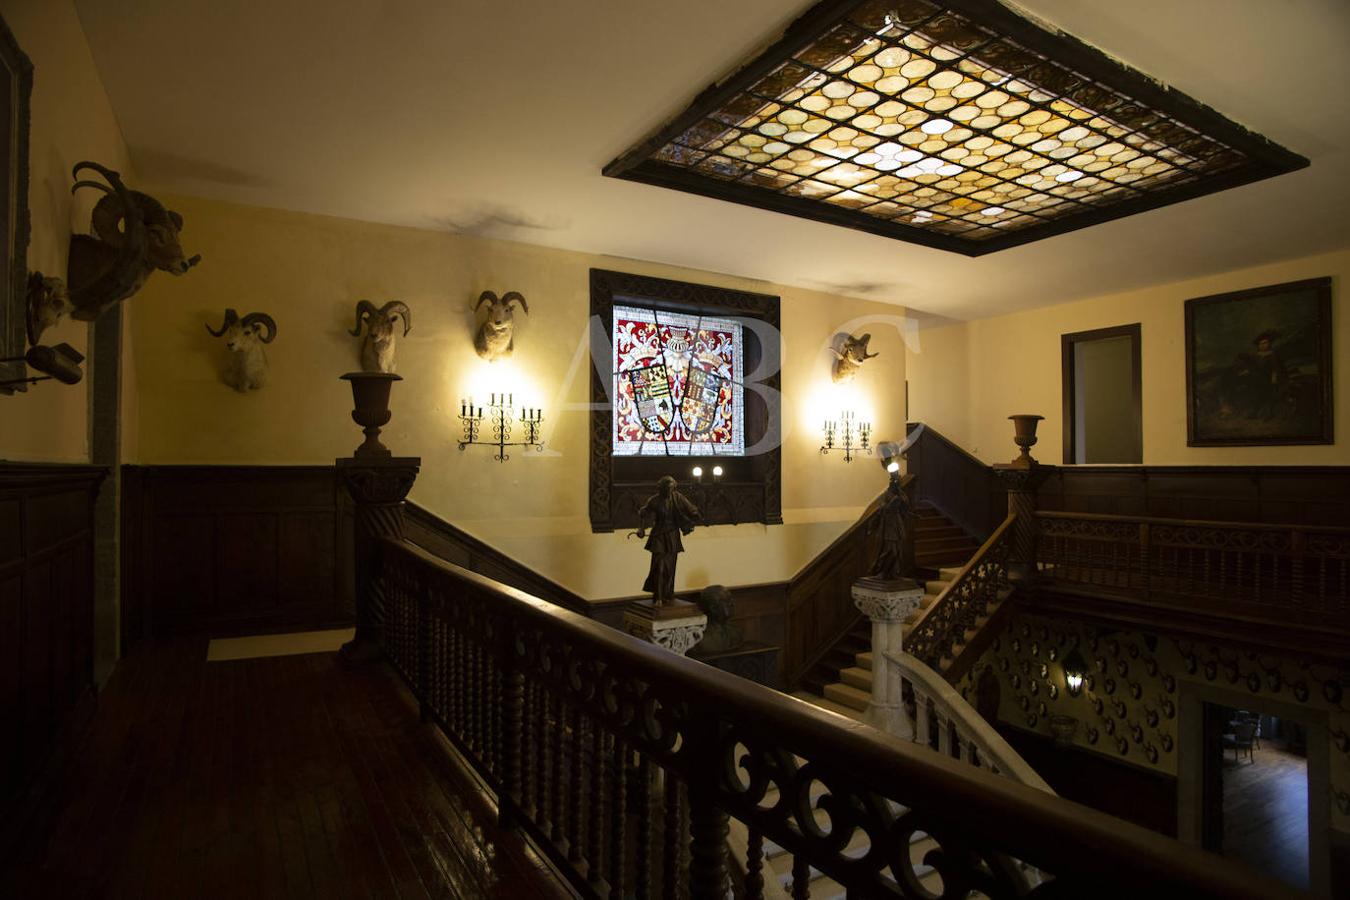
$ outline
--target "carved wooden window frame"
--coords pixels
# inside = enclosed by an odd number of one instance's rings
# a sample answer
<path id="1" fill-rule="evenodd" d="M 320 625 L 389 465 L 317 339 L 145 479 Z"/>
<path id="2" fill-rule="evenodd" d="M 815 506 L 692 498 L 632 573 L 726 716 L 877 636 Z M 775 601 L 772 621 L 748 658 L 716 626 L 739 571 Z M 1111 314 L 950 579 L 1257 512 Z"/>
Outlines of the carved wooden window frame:
<path id="1" fill-rule="evenodd" d="M 589 485 L 589 515 L 593 532 L 606 532 L 638 525 L 637 509 L 653 491 L 658 476 L 672 474 L 700 508 L 708 524 L 759 522 L 765 524 L 782 524 L 781 489 L 781 346 L 764 346 L 753 328 L 746 328 L 746 450 L 763 440 L 771 449 L 742 457 L 616 457 L 613 453 L 612 360 L 613 307 L 617 304 L 759 321 L 780 335 L 780 297 L 594 268 L 590 274 L 592 352 Z M 705 464 L 705 470 L 714 462 L 726 468 L 727 475 L 718 485 L 692 485 L 690 471 L 695 464 Z M 760 379 L 752 376 L 760 359 L 765 359 L 772 373 Z M 763 387 L 763 393 L 751 388 L 752 383 Z"/>
<path id="2" fill-rule="evenodd" d="M 10 362 L 0 362 L 0 382 L 22 379 L 28 374 L 22 358 L 26 347 L 27 323 L 27 251 L 30 238 L 30 219 L 28 206 L 30 107 L 34 68 L 5 21 L 0 17 L 0 62 L 7 83 L 0 88 L 0 127 L 6 128 L 5 140 L 0 141 L 0 168 L 6 180 L 0 184 L 0 203 L 4 208 L 4 219 L 0 221 L 0 359 L 20 358 Z M 26 390 L 26 384 L 0 387 L 0 393 Z"/>

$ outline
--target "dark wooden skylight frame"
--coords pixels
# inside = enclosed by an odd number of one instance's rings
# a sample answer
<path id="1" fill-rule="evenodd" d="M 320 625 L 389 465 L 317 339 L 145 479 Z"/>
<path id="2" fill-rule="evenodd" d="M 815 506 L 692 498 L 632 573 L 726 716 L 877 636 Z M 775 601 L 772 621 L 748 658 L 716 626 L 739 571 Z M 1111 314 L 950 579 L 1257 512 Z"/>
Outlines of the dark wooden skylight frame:
<path id="1" fill-rule="evenodd" d="M 1074 200 L 1082 209 L 1066 216 L 1050 211 L 1042 222 L 977 240 L 898 221 L 890 221 L 821 199 L 793 196 L 743 181 L 726 180 L 657 160 L 655 155 L 739 96 L 748 96 L 750 88 L 814 44 L 855 13 L 916 6 L 924 0 L 823 0 L 793 22 L 771 46 L 726 78 L 702 91 L 686 110 L 604 167 L 604 175 L 678 190 L 865 231 L 882 236 L 976 257 L 1304 168 L 1310 161 L 1239 125 L 1208 106 L 1124 64 L 1069 34 L 1048 30 L 995 0 L 926 0 L 945 14 L 952 13 L 999 37 L 1007 39 L 1086 80 L 1072 89 L 1081 90 L 1090 82 L 1126 97 L 1246 157 L 1232 168 L 1169 187 L 1133 189 L 1138 195 L 1122 201 Z M 1112 122 L 1108 113 L 1093 111 L 1091 105 L 1072 100 L 1074 104 Z M 971 62 L 982 62 L 978 51 L 968 51 Z M 723 115 L 719 120 L 735 130 Z"/>

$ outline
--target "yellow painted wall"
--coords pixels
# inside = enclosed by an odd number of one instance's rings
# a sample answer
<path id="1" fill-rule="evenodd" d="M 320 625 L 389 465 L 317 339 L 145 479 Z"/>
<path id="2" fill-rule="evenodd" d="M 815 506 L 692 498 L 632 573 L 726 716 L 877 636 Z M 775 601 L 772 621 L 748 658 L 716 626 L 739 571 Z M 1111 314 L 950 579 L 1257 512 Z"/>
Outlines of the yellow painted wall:
<path id="1" fill-rule="evenodd" d="M 28 268 L 64 278 L 71 229 L 87 231 L 90 211 L 98 196 L 90 190 L 71 197 L 71 166 L 82 159 L 93 159 L 120 171 L 134 184 L 124 143 L 72 3 L 67 0 L 0 0 L 0 12 L 35 67 L 31 122 L 29 203 L 32 222 L 32 237 L 28 252 Z M 22 395 L 0 398 L 0 459 L 35 461 L 88 462 L 89 448 L 86 383 L 70 386 L 43 382 Z M 67 342 L 83 353 L 87 351 L 89 326 L 68 320 L 42 337 L 45 344 Z"/>
<path id="2" fill-rule="evenodd" d="M 383 439 L 395 452 L 424 458 L 411 499 L 589 599 L 638 594 L 648 559 L 636 539 L 591 534 L 587 517 L 589 357 L 589 268 L 607 268 L 781 295 L 784 342 L 783 526 L 741 525 L 701 529 L 688 539 L 680 570 L 681 588 L 716 582 L 743 584 L 789 578 L 842 530 L 886 484 L 873 458 L 846 465 L 838 455 L 820 456 L 820 422 L 846 402 L 874 420 L 878 439 L 903 435 L 903 309 L 726 276 L 533 246 L 184 198 L 171 198 L 185 218 L 184 249 L 204 256 L 201 264 L 183 279 L 153 278 L 135 302 L 134 339 L 140 410 L 139 454 L 143 463 L 316 464 L 349 454 L 359 442 L 348 386 L 337 377 L 358 367 L 358 339 L 349 336 L 356 300 L 403 299 L 412 307 L 413 332 L 398 345 L 398 370 L 406 380 L 393 386 L 393 417 Z M 503 465 L 484 447 L 457 450 L 459 401 L 468 392 L 482 400 L 493 390 L 513 390 L 518 404 L 545 408 L 547 449 L 542 454 L 518 451 Z M 272 385 L 244 396 L 219 381 L 224 346 L 204 329 L 219 326 L 225 307 L 273 314 L 280 334 L 269 348 Z M 523 292 L 531 314 L 519 315 L 515 359 L 490 366 L 472 351 L 473 303 L 483 289 Z M 868 363 L 845 402 L 830 381 L 829 339 L 837 330 L 870 330 L 879 358 Z"/>
<path id="3" fill-rule="evenodd" d="M 908 352 L 912 420 L 927 422 L 987 462 L 1006 462 L 1016 455 L 1009 413 L 1044 414 L 1034 455 L 1046 463 L 1062 462 L 1061 334 L 1139 322 L 1142 331 L 1143 463 L 1155 465 L 1350 465 L 1350 303 L 1343 290 L 1350 273 L 1350 250 L 1129 292 L 1099 297 L 920 332 Z M 1333 356 L 1336 441 L 1334 445 L 1267 447 L 1186 447 L 1184 301 L 1190 298 L 1328 275 L 1333 277 Z"/>

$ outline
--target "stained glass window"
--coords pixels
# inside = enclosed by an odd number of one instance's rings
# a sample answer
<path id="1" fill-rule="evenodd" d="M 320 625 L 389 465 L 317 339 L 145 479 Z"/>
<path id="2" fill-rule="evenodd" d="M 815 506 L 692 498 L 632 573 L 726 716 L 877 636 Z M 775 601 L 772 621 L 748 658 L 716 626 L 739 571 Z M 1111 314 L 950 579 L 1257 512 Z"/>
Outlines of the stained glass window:
<path id="1" fill-rule="evenodd" d="M 613 453 L 617 456 L 745 455 L 742 326 L 734 320 L 615 305 L 613 311 L 614 412 L 613 417 Z"/>
<path id="2" fill-rule="evenodd" d="M 692 191 L 976 255 L 1298 168 L 1308 161 L 1237 125 L 1184 95 L 1169 90 L 1067 35 L 1049 32 L 996 4 L 971 0 L 874 0 L 820 4 L 769 51 L 747 65 L 660 132 L 605 168 L 606 174 Z"/>

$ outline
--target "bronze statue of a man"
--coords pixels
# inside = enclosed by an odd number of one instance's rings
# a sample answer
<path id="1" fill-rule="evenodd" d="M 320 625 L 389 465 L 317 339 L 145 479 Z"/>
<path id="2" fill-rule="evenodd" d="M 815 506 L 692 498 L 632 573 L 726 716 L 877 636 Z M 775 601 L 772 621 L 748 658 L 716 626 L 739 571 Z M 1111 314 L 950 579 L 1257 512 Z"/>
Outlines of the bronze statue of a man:
<path id="1" fill-rule="evenodd" d="M 904 576 L 908 567 L 905 555 L 905 545 L 913 512 L 910 498 L 902 486 L 898 472 L 891 472 L 886 497 L 877 520 L 868 531 L 879 528 L 881 532 L 881 546 L 870 575 L 885 580 L 895 580 Z"/>
<path id="2" fill-rule="evenodd" d="M 697 508 L 676 489 L 676 480 L 670 476 L 663 476 L 657 481 L 658 492 L 646 500 L 639 512 L 640 525 L 635 535 L 640 538 L 647 537 L 645 548 L 651 555 L 650 570 L 642 589 L 651 593 L 656 604 L 663 605 L 673 602 L 676 566 L 679 553 L 683 552 L 681 536 L 691 533 L 699 516 Z M 647 536 L 648 527 L 651 533 Z"/>

